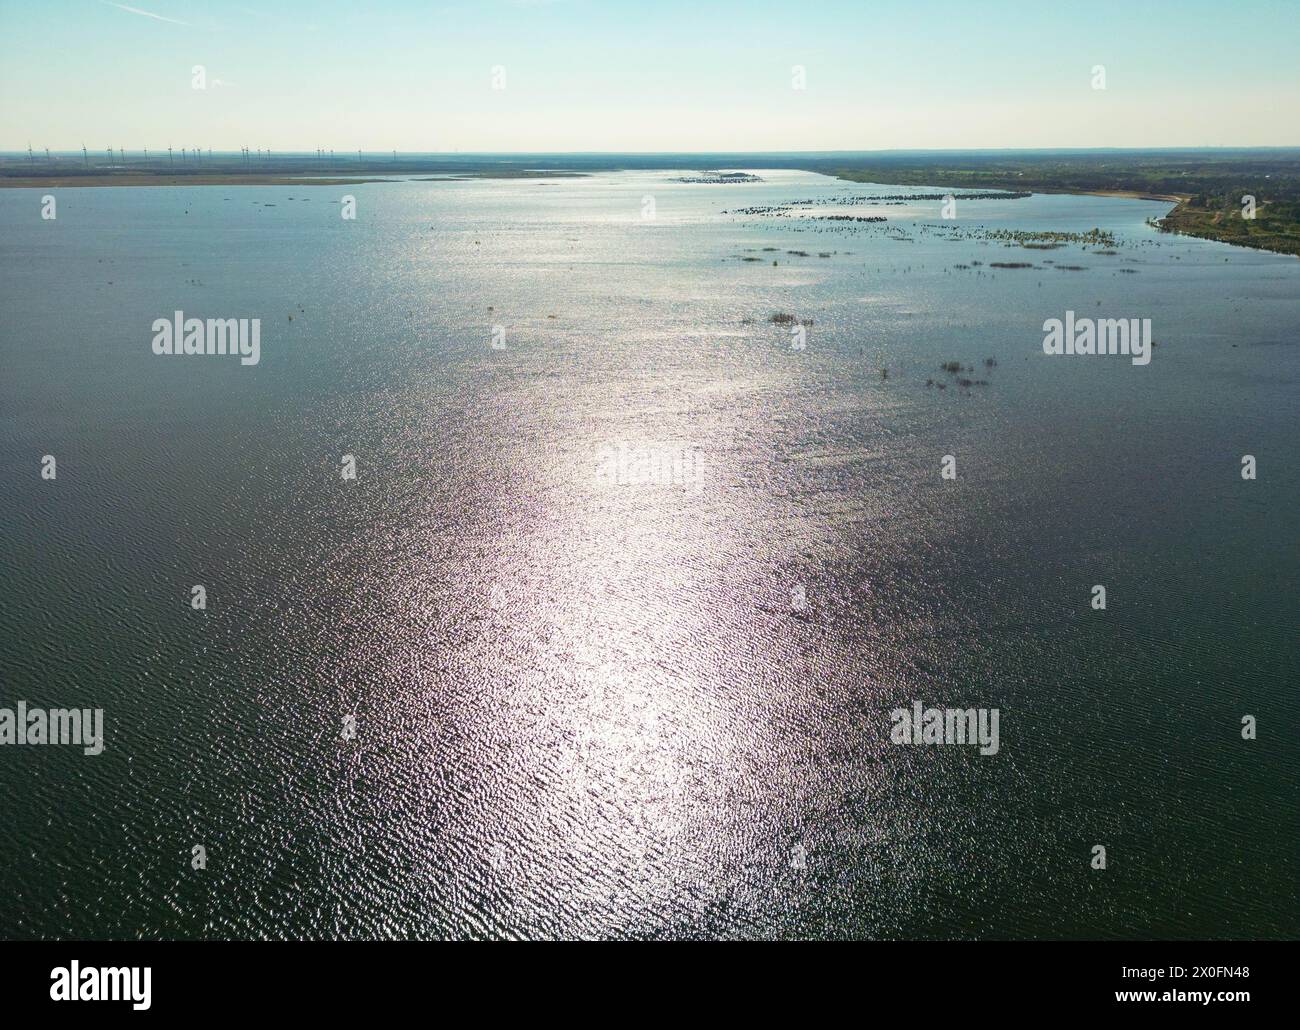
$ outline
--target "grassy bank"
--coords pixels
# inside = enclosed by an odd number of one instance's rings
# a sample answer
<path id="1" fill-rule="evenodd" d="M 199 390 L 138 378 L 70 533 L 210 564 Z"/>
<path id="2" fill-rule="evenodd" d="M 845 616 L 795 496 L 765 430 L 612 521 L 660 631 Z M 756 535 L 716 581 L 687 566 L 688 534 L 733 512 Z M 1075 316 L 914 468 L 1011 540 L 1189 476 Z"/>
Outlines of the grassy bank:
<path id="1" fill-rule="evenodd" d="M 1254 219 L 1245 218 L 1238 196 L 1215 197 L 1202 195 L 1185 200 L 1156 224 L 1164 230 L 1259 249 L 1300 256 L 1300 202 L 1272 200 L 1256 207 Z"/>

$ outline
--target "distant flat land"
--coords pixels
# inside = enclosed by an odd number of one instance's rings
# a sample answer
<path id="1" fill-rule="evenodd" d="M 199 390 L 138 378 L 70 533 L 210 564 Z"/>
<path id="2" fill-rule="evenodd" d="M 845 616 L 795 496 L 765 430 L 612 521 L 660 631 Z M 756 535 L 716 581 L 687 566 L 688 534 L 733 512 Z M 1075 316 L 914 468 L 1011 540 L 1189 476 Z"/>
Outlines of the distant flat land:
<path id="1" fill-rule="evenodd" d="M 337 186 L 392 181 L 391 179 L 370 177 L 348 178 L 239 174 L 181 175 L 158 175 L 134 173 L 109 175 L 0 177 L 0 188 L 79 187 L 200 186 L 216 185 L 235 186 L 271 185 L 282 186 Z M 417 177 L 395 177 L 409 181 L 464 181 L 487 178 L 518 179 L 544 179 L 582 176 L 586 174 L 577 172 L 513 173 L 482 172 L 443 176 Z"/>
<path id="2" fill-rule="evenodd" d="M 917 155 L 866 155 L 849 161 L 819 161 L 814 169 L 851 181 L 975 188 L 993 187 L 1041 192 L 1109 195 L 1169 201 L 1177 206 L 1155 224 L 1162 229 L 1249 247 L 1300 256 L 1300 149 L 1272 150 L 1160 152 L 1092 152 L 1037 154 L 984 153 Z M 1255 197 L 1255 218 L 1243 218 L 1243 197 Z"/>
<path id="3" fill-rule="evenodd" d="M 397 179 L 416 179 L 420 181 L 456 181 L 479 178 L 520 179 L 565 178 L 590 174 L 581 170 L 566 168 L 529 168 L 511 160 L 475 161 L 399 158 L 344 160 L 316 159 L 304 154 L 246 160 L 238 155 L 220 154 L 209 157 L 178 159 L 116 158 L 106 163 L 103 158 L 62 155 L 52 159 L 0 157 L 0 188 L 136 187 L 143 186 L 329 186 L 354 185 Z"/>
<path id="4" fill-rule="evenodd" d="M 212 185 L 235 186 L 269 185 L 318 186 L 354 185 L 385 180 L 374 178 L 310 178 L 286 176 L 220 174 L 183 176 L 124 173 L 115 174 L 68 176 L 55 175 L 0 178 L 0 188 L 30 188 L 176 186 L 208 186 Z"/>
<path id="5" fill-rule="evenodd" d="M 473 179 L 555 179 L 626 169 L 686 170 L 780 168 L 807 170 L 852 181 L 882 184 L 1106 195 L 1160 200 L 1175 207 L 1155 223 L 1158 228 L 1233 244 L 1300 256 L 1300 148 L 1183 150 L 879 152 L 735 154 L 636 154 L 404 155 L 352 159 L 298 154 L 246 156 L 225 153 L 185 159 L 133 156 L 110 158 L 63 154 L 50 158 L 21 155 L 0 156 L 0 187 L 165 186 L 206 185 L 355 185 L 390 178 L 442 181 Z M 1255 219 L 1243 218 L 1243 196 L 1255 197 Z"/>

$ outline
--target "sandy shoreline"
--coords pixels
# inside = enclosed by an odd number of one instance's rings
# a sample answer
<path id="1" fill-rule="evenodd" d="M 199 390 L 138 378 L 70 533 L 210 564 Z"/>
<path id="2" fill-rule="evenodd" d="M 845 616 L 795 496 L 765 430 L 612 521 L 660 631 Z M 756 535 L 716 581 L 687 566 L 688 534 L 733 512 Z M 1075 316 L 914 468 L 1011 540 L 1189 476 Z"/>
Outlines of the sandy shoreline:
<path id="1" fill-rule="evenodd" d="M 1034 193 L 1113 197 L 1173 203 L 1183 203 L 1191 199 L 1191 194 L 1156 194 L 1138 191 L 1122 190 L 1078 190 L 1062 189 L 1028 188 Z"/>

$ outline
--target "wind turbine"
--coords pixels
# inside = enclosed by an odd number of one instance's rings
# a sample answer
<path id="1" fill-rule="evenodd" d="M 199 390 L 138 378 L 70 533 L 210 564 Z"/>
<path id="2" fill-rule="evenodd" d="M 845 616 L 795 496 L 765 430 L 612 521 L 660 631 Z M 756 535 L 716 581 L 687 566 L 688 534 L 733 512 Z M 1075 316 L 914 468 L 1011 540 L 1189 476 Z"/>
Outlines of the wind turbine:
<path id="1" fill-rule="evenodd" d="M 86 167 L 88 167 L 88 152 L 83 142 L 82 151 L 83 149 L 83 162 Z"/>
<path id="2" fill-rule="evenodd" d="M 168 149 L 169 159 L 169 168 L 174 166 L 173 148 L 169 145 Z"/>

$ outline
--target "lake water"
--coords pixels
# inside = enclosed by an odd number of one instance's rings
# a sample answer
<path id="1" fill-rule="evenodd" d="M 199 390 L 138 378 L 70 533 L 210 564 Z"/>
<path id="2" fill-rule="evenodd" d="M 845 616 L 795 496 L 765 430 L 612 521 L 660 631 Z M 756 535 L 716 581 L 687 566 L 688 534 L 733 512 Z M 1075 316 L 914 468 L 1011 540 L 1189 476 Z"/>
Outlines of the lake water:
<path id="1" fill-rule="evenodd" d="M 761 184 L 681 184 L 679 172 L 623 172 L 547 181 L 389 182 L 350 186 L 57 189 L 57 220 L 40 219 L 40 190 L 0 190 L 1 705 L 103 708 L 107 744 L 95 758 L 69 746 L 0 747 L 0 935 L 7 937 L 1294 937 L 1300 914 L 1296 744 L 1300 261 L 1153 231 L 1167 203 L 1094 197 L 963 200 L 945 221 L 939 200 L 845 205 L 845 197 L 929 192 L 760 169 Z M 891 710 L 917 702 L 1000 711 L 1000 750 L 891 744 Z M 1153 359 L 1043 354 L 1043 324 L 1066 314 L 1152 320 Z M 152 353 L 153 320 L 260 317 L 260 362 Z M 1080 233 L 1110 231 L 1114 245 L 1030 250 L 989 236 L 996 230 Z M 813 221 L 799 213 L 887 217 L 887 223 Z M 817 199 L 784 215 L 725 213 Z M 774 313 L 812 320 L 801 341 Z M 193 585 L 206 587 L 207 611 L 190 608 Z"/>

